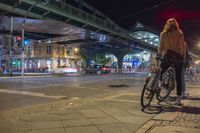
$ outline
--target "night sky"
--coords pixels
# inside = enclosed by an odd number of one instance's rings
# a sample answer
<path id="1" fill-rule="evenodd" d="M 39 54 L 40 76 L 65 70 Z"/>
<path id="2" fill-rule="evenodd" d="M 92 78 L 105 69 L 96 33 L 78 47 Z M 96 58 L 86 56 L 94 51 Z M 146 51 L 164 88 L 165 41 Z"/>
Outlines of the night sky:
<path id="1" fill-rule="evenodd" d="M 146 25 L 154 28 L 160 32 L 162 29 L 167 19 L 173 17 L 177 19 L 180 25 L 180 27 L 183 31 L 185 35 L 185 39 L 189 46 L 190 50 L 191 50 L 197 54 L 200 54 L 200 41 L 200 0 L 136 0 L 84 0 L 88 3 L 107 16 L 118 24 L 122 27 L 128 30 L 130 30 L 133 25 L 138 21 Z"/>

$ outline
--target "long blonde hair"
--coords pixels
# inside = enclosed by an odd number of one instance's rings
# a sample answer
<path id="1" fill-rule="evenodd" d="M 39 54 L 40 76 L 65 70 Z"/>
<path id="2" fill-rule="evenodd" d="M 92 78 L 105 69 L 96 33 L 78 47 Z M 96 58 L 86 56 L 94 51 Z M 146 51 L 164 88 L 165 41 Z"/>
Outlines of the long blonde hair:
<path id="1" fill-rule="evenodd" d="M 173 30 L 180 30 L 179 25 L 176 19 L 175 18 L 172 18 L 168 19 L 163 29 L 164 33 L 165 32 Z"/>

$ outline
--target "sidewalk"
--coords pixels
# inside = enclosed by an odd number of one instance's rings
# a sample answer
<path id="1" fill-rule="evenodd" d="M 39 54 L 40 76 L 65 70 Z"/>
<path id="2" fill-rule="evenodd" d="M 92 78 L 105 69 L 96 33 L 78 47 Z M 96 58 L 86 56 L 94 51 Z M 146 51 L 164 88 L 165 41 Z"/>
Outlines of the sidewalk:
<path id="1" fill-rule="evenodd" d="M 172 103 L 169 102 L 164 105 L 161 106 L 162 110 L 163 110 L 162 113 L 159 114 L 154 117 L 149 121 L 148 121 L 141 127 L 135 132 L 138 133 L 184 133 L 200 133 L 200 91 L 198 90 L 199 88 L 195 90 L 192 90 L 190 93 L 191 96 L 183 100 L 182 99 L 183 106 L 173 106 Z"/>
<path id="2" fill-rule="evenodd" d="M 31 106 L 5 112 L 0 112 L 0 133 L 149 133 L 147 132 L 154 133 L 171 133 L 175 132 L 188 133 L 200 133 L 200 94 L 197 89 L 191 91 L 191 97 L 183 101 L 184 105 L 183 107 L 174 106 L 170 105 L 174 102 L 173 96 L 168 102 L 164 102 L 157 106 L 153 106 L 143 112 L 140 110 L 140 106 L 139 101 L 133 101 L 133 95 L 129 93 L 120 93 L 115 95 L 102 97 L 88 98 L 73 98 L 69 100 L 65 100 L 58 102 L 51 103 Z"/>

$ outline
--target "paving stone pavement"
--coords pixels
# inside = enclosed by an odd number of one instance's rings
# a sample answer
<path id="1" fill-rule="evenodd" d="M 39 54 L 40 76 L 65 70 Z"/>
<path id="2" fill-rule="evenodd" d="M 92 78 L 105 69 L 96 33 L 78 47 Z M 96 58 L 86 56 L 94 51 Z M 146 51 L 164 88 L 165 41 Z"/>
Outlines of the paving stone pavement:
<path id="1" fill-rule="evenodd" d="M 140 111 L 140 104 L 134 105 L 132 102 L 116 101 L 116 96 L 113 102 L 111 99 L 91 98 L 78 98 L 70 101 L 66 101 L 58 102 L 47 104 L 36 105 L 0 113 L 0 133 L 132 133 L 136 131 L 139 127 L 152 118 L 156 114 L 147 114 Z"/>
<path id="2" fill-rule="evenodd" d="M 162 113 L 159 114 L 154 117 L 149 121 L 148 121 L 141 127 L 135 132 L 138 133 L 161 133 L 159 132 L 166 133 L 200 133 L 200 96 L 195 93 L 195 92 L 199 92 L 198 91 L 197 89 L 193 94 L 187 98 L 182 100 L 183 106 L 175 106 L 171 104 L 169 104 L 166 106 L 162 106 Z"/>
<path id="3" fill-rule="evenodd" d="M 4 112 L 0 112 L 0 133 L 161 133 L 159 132 L 166 133 L 200 133 L 200 98 L 199 93 L 194 91 L 187 99 L 183 100 L 183 106 L 176 106 L 172 105 L 174 102 L 174 98 L 170 97 L 167 101 L 154 105 L 147 109 L 142 111 L 139 102 L 138 103 L 131 100 L 131 96 L 136 97 L 137 95 L 125 92 L 118 94 L 110 96 L 105 96 L 105 98 L 96 97 L 90 98 L 75 98 L 70 100 L 66 100 L 47 104 L 36 105 L 28 107 L 21 108 Z"/>

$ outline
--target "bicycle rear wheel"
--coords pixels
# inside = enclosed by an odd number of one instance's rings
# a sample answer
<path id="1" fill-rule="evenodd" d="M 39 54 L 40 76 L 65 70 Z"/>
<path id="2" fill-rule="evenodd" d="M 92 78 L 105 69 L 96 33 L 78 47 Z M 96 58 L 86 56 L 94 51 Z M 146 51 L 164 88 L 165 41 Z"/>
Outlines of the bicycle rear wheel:
<path id="1" fill-rule="evenodd" d="M 156 96 L 157 100 L 161 102 L 162 101 L 163 101 L 169 96 L 171 92 L 175 87 L 175 82 L 173 77 L 168 74 L 164 74 L 166 75 L 163 75 L 163 78 L 161 88 L 159 88 L 156 94 Z"/>
<path id="2" fill-rule="evenodd" d="M 145 108 L 149 106 L 152 100 L 155 93 L 155 91 L 154 93 L 151 87 L 153 82 L 150 80 L 149 82 L 145 84 L 142 91 L 140 103 L 141 103 L 142 108 Z"/>

